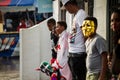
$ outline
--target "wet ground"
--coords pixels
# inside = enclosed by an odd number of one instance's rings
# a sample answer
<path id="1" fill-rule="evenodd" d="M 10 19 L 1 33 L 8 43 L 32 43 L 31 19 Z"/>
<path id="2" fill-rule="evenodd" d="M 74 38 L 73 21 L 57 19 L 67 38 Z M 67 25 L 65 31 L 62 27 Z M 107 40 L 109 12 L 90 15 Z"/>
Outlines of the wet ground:
<path id="1" fill-rule="evenodd" d="M 19 75 L 19 66 L 20 68 L 19 64 L 20 62 L 19 61 L 19 57 L 17 56 L 13 56 L 15 57 L 0 57 L 0 80 L 20 80 Z"/>

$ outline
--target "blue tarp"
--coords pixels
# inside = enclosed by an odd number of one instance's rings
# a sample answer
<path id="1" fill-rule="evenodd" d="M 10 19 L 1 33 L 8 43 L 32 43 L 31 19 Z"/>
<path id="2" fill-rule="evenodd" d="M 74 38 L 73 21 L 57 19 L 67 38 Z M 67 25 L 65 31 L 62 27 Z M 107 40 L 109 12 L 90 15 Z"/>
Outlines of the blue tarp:
<path id="1" fill-rule="evenodd" d="M 30 6 L 34 5 L 34 4 L 36 0 L 0 0 L 0 6 Z"/>
<path id="2" fill-rule="evenodd" d="M 15 49 L 17 44 L 19 43 L 19 33 L 13 33 L 11 34 L 0 34 L 0 57 L 4 56 L 9 57 L 7 56 L 11 56 Z"/>

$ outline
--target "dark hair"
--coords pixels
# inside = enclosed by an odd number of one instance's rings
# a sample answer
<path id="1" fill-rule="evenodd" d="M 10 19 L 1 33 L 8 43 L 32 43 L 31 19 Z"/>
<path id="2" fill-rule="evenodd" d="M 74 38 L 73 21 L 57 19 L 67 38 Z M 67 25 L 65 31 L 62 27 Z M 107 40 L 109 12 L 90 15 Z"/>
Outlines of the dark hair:
<path id="1" fill-rule="evenodd" d="M 97 29 L 98 24 L 97 19 L 94 17 L 87 17 L 83 20 L 90 20 L 94 21 L 95 26 Z"/>
<path id="2" fill-rule="evenodd" d="M 64 26 L 65 30 L 67 29 L 67 25 L 65 21 L 58 21 L 57 24 L 61 25 L 59 26 Z"/>
<path id="3" fill-rule="evenodd" d="M 120 14 L 120 9 L 115 9 L 111 12 L 113 13 L 117 13 Z"/>
<path id="4" fill-rule="evenodd" d="M 55 25 L 56 25 L 56 23 L 55 19 L 52 18 L 48 20 L 47 23 L 47 24 L 51 23 Z"/>
<path id="5" fill-rule="evenodd" d="M 120 31 L 114 31 L 113 40 L 114 45 L 118 44 L 118 40 L 120 39 Z M 117 13 L 120 19 L 120 9 L 115 9 L 111 12 L 113 13 Z M 120 27 L 120 26 L 119 25 L 119 27 Z"/>
<path id="6" fill-rule="evenodd" d="M 77 1 L 75 0 L 70 0 L 64 5 L 72 4 L 73 5 L 77 5 Z"/>

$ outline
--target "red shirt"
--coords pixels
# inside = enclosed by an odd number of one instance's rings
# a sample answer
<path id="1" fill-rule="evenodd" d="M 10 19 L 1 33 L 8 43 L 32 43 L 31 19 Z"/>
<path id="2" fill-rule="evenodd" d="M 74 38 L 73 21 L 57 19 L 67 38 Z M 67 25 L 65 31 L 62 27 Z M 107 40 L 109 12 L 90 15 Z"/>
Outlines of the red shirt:
<path id="1" fill-rule="evenodd" d="M 26 24 L 25 23 L 21 23 L 17 28 L 17 30 L 18 32 L 20 28 L 27 28 Z"/>

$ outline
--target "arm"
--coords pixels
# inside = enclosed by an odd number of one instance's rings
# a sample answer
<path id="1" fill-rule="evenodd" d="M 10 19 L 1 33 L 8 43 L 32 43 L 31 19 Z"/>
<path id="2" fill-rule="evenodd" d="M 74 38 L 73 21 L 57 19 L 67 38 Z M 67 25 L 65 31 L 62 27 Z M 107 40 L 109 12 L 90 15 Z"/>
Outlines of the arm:
<path id="1" fill-rule="evenodd" d="M 97 40 L 96 45 L 98 51 L 101 57 L 101 69 L 100 73 L 99 78 L 98 80 L 107 80 L 105 79 L 106 77 L 106 73 L 108 68 L 107 63 L 108 62 L 107 59 L 108 52 L 107 51 L 107 46 L 106 41 L 102 38 L 99 37 Z"/>
<path id="2" fill-rule="evenodd" d="M 107 64 L 107 52 L 102 52 L 101 57 L 102 55 L 102 67 L 100 68 L 102 68 L 100 73 L 99 80 L 105 80 L 106 77 L 107 67 L 108 69 Z"/>
<path id="3" fill-rule="evenodd" d="M 111 69 L 111 62 L 112 64 L 111 60 L 112 62 L 112 57 L 113 53 L 109 53 L 107 56 L 108 63 L 106 64 L 108 64 L 108 68 Z"/>

